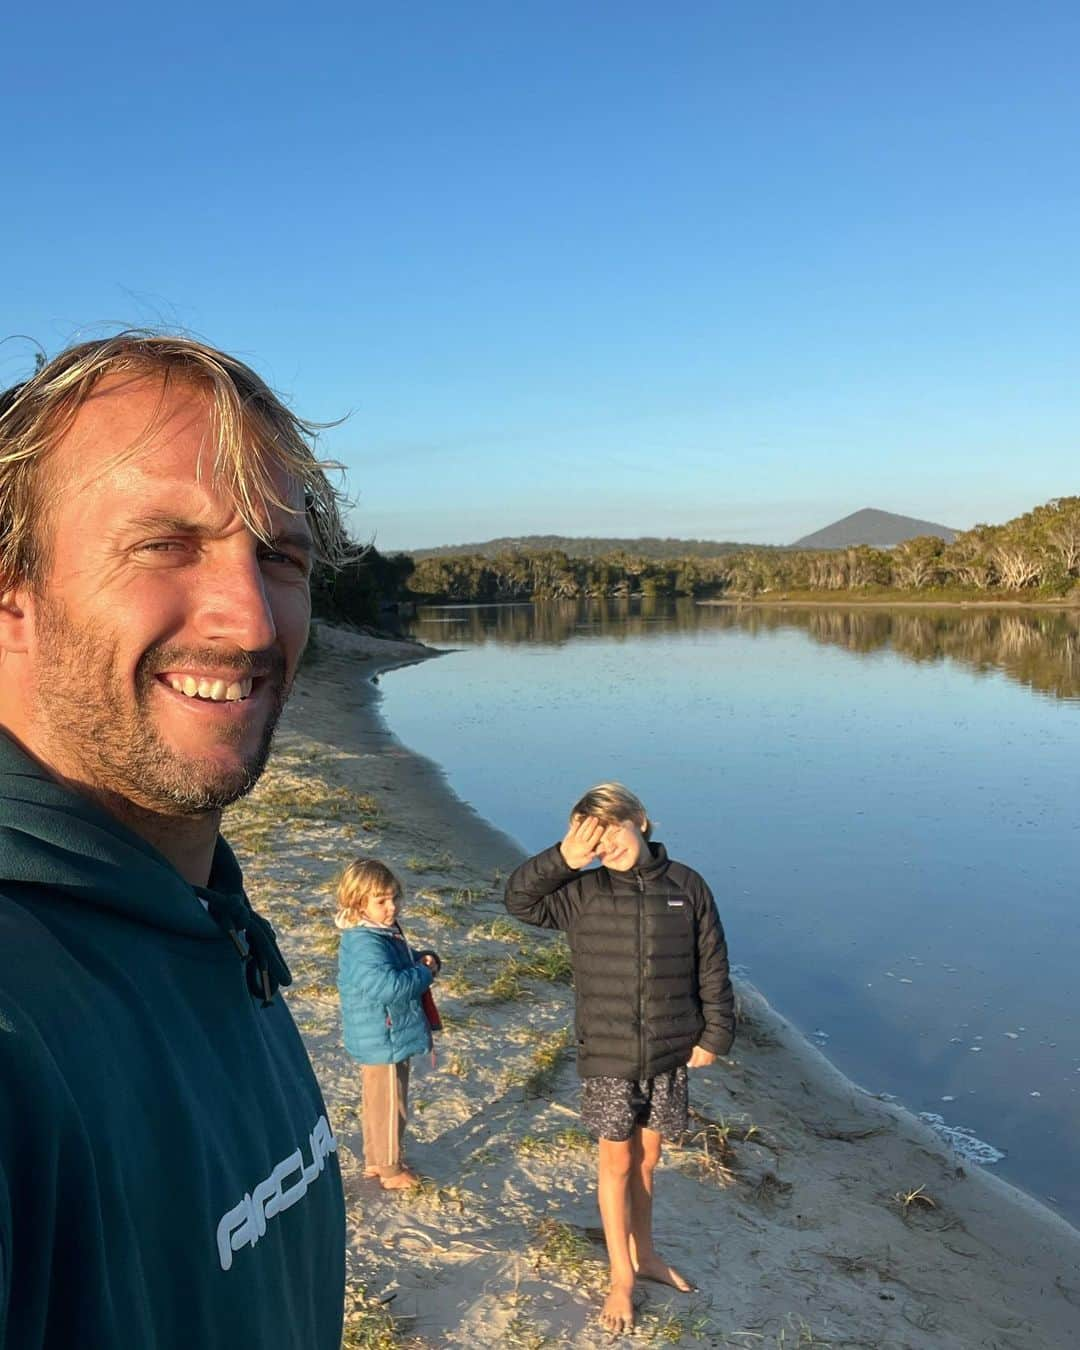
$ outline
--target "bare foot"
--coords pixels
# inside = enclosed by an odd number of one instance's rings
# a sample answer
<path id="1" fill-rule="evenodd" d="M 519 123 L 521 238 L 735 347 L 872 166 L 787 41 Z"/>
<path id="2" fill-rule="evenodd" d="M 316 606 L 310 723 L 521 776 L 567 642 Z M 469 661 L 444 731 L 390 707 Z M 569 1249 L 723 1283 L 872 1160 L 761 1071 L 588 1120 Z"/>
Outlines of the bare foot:
<path id="1" fill-rule="evenodd" d="M 696 1287 L 655 1253 L 639 1263 L 635 1263 L 636 1274 L 640 1278 L 671 1286 L 681 1292 L 693 1292 Z"/>
<path id="2" fill-rule="evenodd" d="M 631 1331 L 634 1321 L 634 1312 L 632 1300 L 633 1286 L 612 1285 L 600 1314 L 600 1323 L 609 1331 L 616 1334 Z"/>
<path id="3" fill-rule="evenodd" d="M 421 1178 L 409 1168 L 403 1168 L 400 1172 L 388 1177 L 382 1177 L 381 1182 L 383 1190 L 396 1190 L 413 1188 L 420 1185 Z"/>

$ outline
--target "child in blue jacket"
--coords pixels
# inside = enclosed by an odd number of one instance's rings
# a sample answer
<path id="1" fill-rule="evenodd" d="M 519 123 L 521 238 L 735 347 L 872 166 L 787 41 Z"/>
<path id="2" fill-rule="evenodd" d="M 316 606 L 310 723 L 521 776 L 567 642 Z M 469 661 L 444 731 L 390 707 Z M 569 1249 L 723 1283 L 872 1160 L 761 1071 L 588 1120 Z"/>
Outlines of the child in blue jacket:
<path id="1" fill-rule="evenodd" d="M 411 950 L 397 921 L 402 899 L 401 884 L 387 866 L 373 859 L 360 859 L 348 865 L 338 883 L 336 925 L 341 931 L 338 980 L 346 1051 L 361 1064 L 365 1176 L 378 1178 L 385 1190 L 417 1186 L 420 1177 L 403 1163 L 403 1138 L 407 1113 L 407 1095 L 410 1057 L 431 1050 L 433 1005 L 424 999 L 442 963 L 435 952 Z"/>

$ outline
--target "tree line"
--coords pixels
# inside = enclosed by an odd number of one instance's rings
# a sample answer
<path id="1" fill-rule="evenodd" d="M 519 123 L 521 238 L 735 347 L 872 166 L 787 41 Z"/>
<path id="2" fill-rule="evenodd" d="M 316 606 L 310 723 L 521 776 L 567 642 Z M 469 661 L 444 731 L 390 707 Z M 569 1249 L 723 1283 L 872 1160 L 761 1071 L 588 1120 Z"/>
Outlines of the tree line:
<path id="1" fill-rule="evenodd" d="M 401 554 L 385 556 L 372 546 L 361 550 L 358 546 L 356 556 L 339 570 L 318 563 L 312 572 L 311 585 L 312 614 L 316 617 L 372 628 L 381 628 L 387 607 L 395 604 L 403 594 L 414 567 L 413 559 Z"/>
<path id="2" fill-rule="evenodd" d="M 436 556 L 480 556 L 488 558 L 514 553 L 560 552 L 575 558 L 602 558 L 616 552 L 642 558 L 676 560 L 686 557 L 709 557 L 738 551 L 749 547 L 741 542 L 649 536 L 626 538 L 552 535 L 504 537 L 474 544 L 447 545 L 410 550 L 409 554 L 415 561 Z M 781 548 L 785 545 L 761 545 L 760 548 Z"/>
<path id="3" fill-rule="evenodd" d="M 947 543 L 936 536 L 919 536 L 892 548 L 859 547 L 830 550 L 739 548 L 706 556 L 694 554 L 670 559 L 647 557 L 619 548 L 599 557 L 576 557 L 561 549 L 508 549 L 493 556 L 438 554 L 396 563 L 396 577 L 411 595 L 431 601 L 484 602 L 640 595 L 749 598 L 792 593 L 878 593 L 917 592 L 931 599 L 934 592 L 961 592 L 978 595 L 1037 593 L 1048 596 L 1064 596 L 1080 582 L 1080 497 L 1061 497 L 1000 525 L 979 524 Z"/>

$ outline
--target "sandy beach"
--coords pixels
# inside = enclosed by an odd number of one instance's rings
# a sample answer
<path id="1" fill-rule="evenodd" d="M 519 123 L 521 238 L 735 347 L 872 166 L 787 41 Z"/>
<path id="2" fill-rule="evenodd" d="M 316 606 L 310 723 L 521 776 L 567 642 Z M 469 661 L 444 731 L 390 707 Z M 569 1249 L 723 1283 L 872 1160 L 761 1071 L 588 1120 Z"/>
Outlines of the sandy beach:
<path id="1" fill-rule="evenodd" d="M 522 851 L 451 793 L 438 767 L 400 745 L 379 715 L 376 675 L 432 653 L 320 626 L 264 779 L 251 797 L 230 810 L 223 828 L 242 859 L 252 900 L 273 921 L 295 978 L 287 998 L 311 1051 L 335 1127 L 348 1204 L 349 1278 L 345 1347 L 592 1347 L 613 1343 L 595 1321 L 606 1268 L 595 1197 L 594 1149 L 577 1122 L 577 1078 L 568 1047 L 572 1002 L 565 945 L 506 917 L 501 886 Z M 657 1177 L 656 1228 L 659 1250 L 699 1286 L 690 1296 L 651 1284 L 638 1287 L 638 1327 L 627 1344 L 736 1347 L 871 1347 L 875 1350 L 1063 1350 L 1080 1343 L 1080 1232 L 989 1172 L 958 1159 L 921 1120 L 854 1087 L 746 983 L 740 983 L 738 1038 L 730 1058 L 691 1077 L 692 1128 L 682 1147 L 667 1150 Z M 446 964 L 435 991 L 447 1028 L 437 1040 L 437 1064 L 414 1062 L 409 1159 L 426 1180 L 418 1191 L 388 1194 L 362 1176 L 358 1069 L 341 1047 L 331 893 L 336 871 L 358 853 L 389 862 L 407 887 L 403 922 L 411 940 L 438 948 Z"/>

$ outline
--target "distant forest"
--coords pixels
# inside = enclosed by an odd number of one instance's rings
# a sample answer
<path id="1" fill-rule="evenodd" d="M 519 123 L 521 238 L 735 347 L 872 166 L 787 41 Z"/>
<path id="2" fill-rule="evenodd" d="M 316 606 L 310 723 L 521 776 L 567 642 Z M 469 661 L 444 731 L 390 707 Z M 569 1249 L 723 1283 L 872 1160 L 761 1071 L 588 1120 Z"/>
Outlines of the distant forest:
<path id="1" fill-rule="evenodd" d="M 977 525 L 948 544 L 929 534 L 890 548 L 792 549 L 704 543 L 700 540 L 565 540 L 576 547 L 603 543 L 607 551 L 592 557 L 559 549 L 511 547 L 488 556 L 477 553 L 382 554 L 372 547 L 338 573 L 319 566 L 312 580 L 312 608 L 318 616 L 374 627 L 388 621 L 380 617 L 402 600 L 476 602 L 634 596 L 757 597 L 915 595 L 922 599 L 977 597 L 1054 597 L 1080 591 L 1080 497 L 1059 497 L 1002 525 Z M 670 545 L 684 550 L 673 557 L 654 552 Z M 696 553 L 692 549 L 708 547 L 716 552 Z"/>
<path id="2" fill-rule="evenodd" d="M 410 596 L 430 601 L 481 602 L 631 595 L 751 598 L 792 594 L 919 593 L 929 600 L 935 594 L 1065 596 L 1080 582 L 1080 497 L 1057 498 L 1001 525 L 977 525 L 948 544 L 936 536 L 919 536 L 887 550 L 866 546 L 829 550 L 802 550 L 664 540 L 563 540 L 574 547 L 602 543 L 607 551 L 593 555 L 552 547 L 511 547 L 492 553 L 429 552 L 390 560 Z M 655 553 L 657 544 L 679 550 L 677 554 Z"/>
<path id="3" fill-rule="evenodd" d="M 561 553 L 573 558 L 594 559 L 617 553 L 648 559 L 677 560 L 687 557 L 711 557 L 745 550 L 752 547 L 768 552 L 783 545 L 751 545 L 735 542 L 653 537 L 620 538 L 579 537 L 555 535 L 531 535 L 494 539 L 481 544 L 450 545 L 409 551 L 407 555 L 418 562 L 432 557 L 466 556 L 492 559 L 510 554 Z"/>

